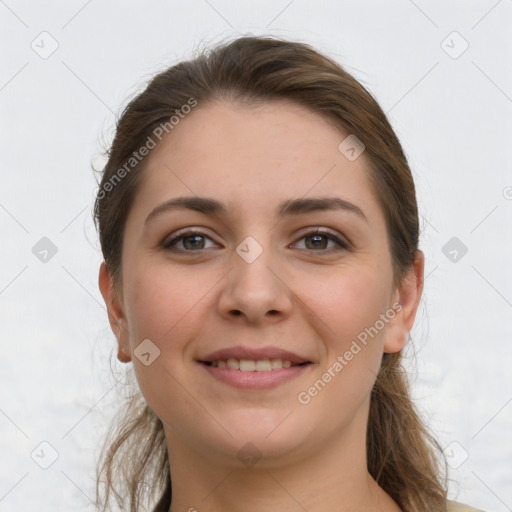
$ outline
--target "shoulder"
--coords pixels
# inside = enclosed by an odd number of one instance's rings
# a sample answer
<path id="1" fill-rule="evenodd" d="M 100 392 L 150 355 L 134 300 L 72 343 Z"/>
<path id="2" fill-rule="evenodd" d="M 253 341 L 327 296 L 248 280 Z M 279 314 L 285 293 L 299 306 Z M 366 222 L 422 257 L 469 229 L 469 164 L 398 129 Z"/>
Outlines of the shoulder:
<path id="1" fill-rule="evenodd" d="M 483 510 L 477 509 L 465 504 L 454 501 L 449 500 L 447 503 L 447 512 L 484 512 Z"/>

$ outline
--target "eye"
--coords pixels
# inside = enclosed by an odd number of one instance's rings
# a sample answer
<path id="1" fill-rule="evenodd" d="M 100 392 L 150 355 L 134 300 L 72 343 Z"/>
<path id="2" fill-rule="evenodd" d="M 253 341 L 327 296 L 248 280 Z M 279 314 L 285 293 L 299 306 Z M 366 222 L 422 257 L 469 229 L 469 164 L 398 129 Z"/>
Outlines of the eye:
<path id="1" fill-rule="evenodd" d="M 327 231 L 323 231 L 318 228 L 303 235 L 299 240 L 305 240 L 306 247 L 303 249 L 312 252 L 316 252 L 331 253 L 349 249 L 348 243 L 341 240 L 333 234 Z M 335 245 L 328 248 L 329 242 L 331 242 Z"/>
<path id="2" fill-rule="evenodd" d="M 311 252 L 331 253 L 349 249 L 349 244 L 341 240 L 335 235 L 327 231 L 317 228 L 306 233 L 298 240 L 305 240 L 305 247 L 298 248 Z M 186 252 L 195 252 L 213 247 L 213 246 L 208 247 L 206 241 L 208 240 L 213 241 L 210 237 L 201 231 L 191 230 L 179 231 L 170 238 L 164 241 L 162 247 L 167 250 Z M 329 248 L 329 243 L 333 244 Z M 294 245 L 298 245 L 297 241 Z"/>
<path id="3" fill-rule="evenodd" d="M 207 249 L 205 240 L 213 241 L 209 236 L 199 231 L 188 230 L 186 231 L 177 232 L 172 238 L 166 240 L 162 245 L 163 249 L 191 252 L 198 250 Z"/>

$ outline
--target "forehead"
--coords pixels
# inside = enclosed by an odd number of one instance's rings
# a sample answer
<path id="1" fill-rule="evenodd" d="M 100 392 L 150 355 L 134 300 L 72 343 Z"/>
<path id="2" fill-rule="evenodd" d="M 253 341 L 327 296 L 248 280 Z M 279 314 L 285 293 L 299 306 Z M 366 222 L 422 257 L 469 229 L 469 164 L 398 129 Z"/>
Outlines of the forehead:
<path id="1" fill-rule="evenodd" d="M 256 106 L 220 101 L 198 106 L 177 125 L 148 156 L 143 178 L 133 208 L 146 210 L 175 196 L 192 195 L 215 197 L 239 210 L 261 213 L 290 198 L 333 195 L 364 205 L 367 217 L 378 216 L 378 207 L 368 175 L 368 162 L 363 154 L 352 162 L 337 147 L 350 134 L 335 126 L 325 118 L 305 107 L 285 100 L 262 103 Z"/>

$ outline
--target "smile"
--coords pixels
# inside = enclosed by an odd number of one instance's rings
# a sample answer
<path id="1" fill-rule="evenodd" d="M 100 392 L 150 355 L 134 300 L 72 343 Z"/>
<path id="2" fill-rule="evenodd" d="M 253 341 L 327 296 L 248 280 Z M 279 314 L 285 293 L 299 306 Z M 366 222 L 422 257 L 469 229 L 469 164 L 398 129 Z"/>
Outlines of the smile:
<path id="1" fill-rule="evenodd" d="M 248 372 L 254 371 L 261 372 L 265 372 L 299 365 L 289 360 L 277 359 L 263 359 L 259 360 L 239 359 L 230 358 L 226 360 L 207 361 L 205 364 L 215 367 L 222 368 L 229 368 L 233 370 L 238 370 Z M 308 364 L 307 362 L 299 364 Z"/>
<path id="2" fill-rule="evenodd" d="M 230 358 L 226 360 L 204 361 L 198 361 L 202 368 L 206 370 L 208 374 L 216 380 L 234 387 L 242 389 L 267 389 L 272 388 L 296 378 L 311 369 L 314 364 L 309 362 L 297 363 L 293 363 L 289 360 L 275 359 L 263 359 L 259 360 L 237 359 Z"/>

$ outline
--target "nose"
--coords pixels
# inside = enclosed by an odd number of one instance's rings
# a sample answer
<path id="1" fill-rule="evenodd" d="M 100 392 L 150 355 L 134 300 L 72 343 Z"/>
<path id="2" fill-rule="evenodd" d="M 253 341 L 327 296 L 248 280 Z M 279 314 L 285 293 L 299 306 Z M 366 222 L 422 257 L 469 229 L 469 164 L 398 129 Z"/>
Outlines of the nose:
<path id="1" fill-rule="evenodd" d="M 233 252 L 232 261 L 232 267 L 223 281 L 224 286 L 218 299 L 217 305 L 219 314 L 232 321 L 236 317 L 240 317 L 239 321 L 254 324 L 281 321 L 290 315 L 292 307 L 292 292 L 288 285 L 284 269 L 270 249 L 265 248 L 256 259 L 246 258 L 242 252 Z"/>

